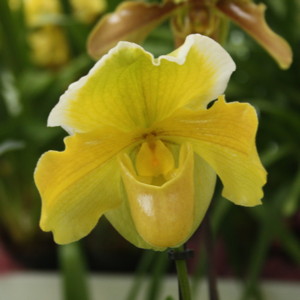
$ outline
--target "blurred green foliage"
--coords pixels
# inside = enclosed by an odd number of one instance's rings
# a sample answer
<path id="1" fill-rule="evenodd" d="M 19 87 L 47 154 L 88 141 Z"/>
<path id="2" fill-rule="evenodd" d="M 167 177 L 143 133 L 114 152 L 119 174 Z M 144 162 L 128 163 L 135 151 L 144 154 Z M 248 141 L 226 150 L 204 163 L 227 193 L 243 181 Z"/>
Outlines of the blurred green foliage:
<path id="1" fill-rule="evenodd" d="M 58 147 L 59 136 L 63 134 L 60 129 L 50 129 L 46 127 L 47 116 L 59 97 L 66 89 L 71 82 L 77 79 L 91 67 L 92 63 L 85 51 L 85 39 L 92 25 L 82 24 L 66 15 L 61 27 L 68 39 L 72 41 L 72 49 L 70 59 L 65 65 L 53 68 L 39 66 L 34 63 L 28 38 L 30 31 L 35 30 L 26 26 L 26 24 L 22 7 L 11 9 L 7 0 L 0 0 L 0 86 L 1 90 L 0 97 L 0 208 L 1 230 L 9 234 L 14 242 L 25 242 L 40 233 L 38 225 L 40 206 L 40 200 L 33 182 L 32 176 L 37 160 L 41 153 L 54 147 Z M 78 38 L 73 38 L 74 28 L 78 31 Z"/>
<path id="2" fill-rule="evenodd" d="M 260 274 L 263 270 L 265 262 L 271 254 L 272 247 L 276 244 L 280 249 L 282 257 L 285 257 L 285 261 L 292 269 L 296 270 L 300 263 L 300 226 L 299 221 L 300 205 L 300 145 L 299 141 L 300 129 L 300 101 L 299 76 L 300 64 L 299 49 L 300 33 L 299 29 L 300 21 L 299 15 L 300 9 L 299 1 L 262 1 L 268 6 L 267 19 L 272 28 L 289 42 L 293 50 L 294 56 L 293 63 L 288 71 L 280 71 L 270 57 L 252 40 L 244 33 L 232 26 L 227 49 L 232 55 L 237 64 L 237 70 L 234 74 L 226 94 L 228 100 L 247 101 L 256 106 L 259 116 L 259 128 L 257 140 L 259 153 L 268 172 L 268 182 L 264 189 L 265 195 L 263 202 L 263 206 L 250 209 L 231 207 L 224 216 L 221 233 L 225 238 L 230 260 L 238 272 L 246 276 L 246 286 L 243 299 L 247 299 L 248 295 L 252 294 L 255 299 L 262 299 L 259 289 Z M 277 279 L 284 276 L 283 268 L 277 270 Z"/>
<path id="3" fill-rule="evenodd" d="M 282 71 L 263 49 L 258 46 L 247 34 L 231 24 L 228 41 L 225 47 L 233 57 L 237 65 L 237 69 L 230 82 L 226 93 L 227 101 L 243 101 L 252 103 L 257 109 L 260 121 L 257 141 L 259 153 L 269 174 L 262 206 L 254 208 L 236 207 L 217 195 L 212 211 L 212 222 L 215 235 L 223 240 L 230 264 L 236 275 L 245 278 L 245 287 L 242 298 L 263 299 L 259 287 L 260 276 L 275 241 L 291 265 L 300 266 L 300 226 L 299 221 L 300 207 L 299 203 L 300 185 L 300 153 L 299 144 L 300 122 L 299 114 L 300 108 L 300 58 L 299 54 L 300 36 L 300 5 L 298 0 L 262 0 L 268 6 L 267 19 L 273 30 L 283 36 L 293 48 L 294 60 L 289 70 Z M 27 38 L 30 30 L 26 25 L 22 8 L 11 10 L 6 0 L 0 0 L 0 233 L 10 237 L 10 240 L 19 245 L 38 239 L 42 234 L 38 226 L 40 202 L 32 177 L 37 160 L 44 151 L 51 149 L 64 149 L 61 140 L 65 134 L 60 128 L 46 128 L 46 122 L 48 114 L 68 85 L 86 73 L 93 64 L 92 60 L 87 56 L 85 46 L 87 36 L 93 25 L 80 23 L 67 10 L 68 1 L 63 1 L 65 12 L 61 26 L 72 50 L 67 64 L 54 68 L 37 66 L 31 58 L 30 45 Z M 147 49 L 157 55 L 168 53 L 173 47 L 172 37 L 168 24 L 164 24 L 151 34 L 144 44 Z M 120 1 L 108 1 L 108 11 L 112 11 Z M 198 267 L 203 270 L 203 260 Z"/>

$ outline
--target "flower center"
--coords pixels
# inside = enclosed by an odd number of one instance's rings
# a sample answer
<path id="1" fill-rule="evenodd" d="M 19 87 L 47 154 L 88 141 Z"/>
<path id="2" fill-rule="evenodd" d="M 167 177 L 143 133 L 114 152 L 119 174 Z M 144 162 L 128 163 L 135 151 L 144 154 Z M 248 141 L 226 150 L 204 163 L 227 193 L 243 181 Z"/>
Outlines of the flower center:
<path id="1" fill-rule="evenodd" d="M 142 144 L 136 157 L 136 161 L 135 163 L 137 172 L 139 176 L 152 177 L 157 177 L 162 175 L 164 177 L 173 170 L 174 170 L 175 164 L 174 158 L 172 152 L 168 148 L 161 140 L 157 139 L 151 134 L 147 136 L 146 141 Z"/>

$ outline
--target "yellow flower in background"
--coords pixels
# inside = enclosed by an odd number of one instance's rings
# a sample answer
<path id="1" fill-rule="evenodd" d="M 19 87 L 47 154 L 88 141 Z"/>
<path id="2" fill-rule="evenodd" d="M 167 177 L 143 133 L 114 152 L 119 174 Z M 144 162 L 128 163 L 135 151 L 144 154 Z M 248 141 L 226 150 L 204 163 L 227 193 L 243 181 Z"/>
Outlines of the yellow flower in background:
<path id="1" fill-rule="evenodd" d="M 23 0 L 24 10 L 26 21 L 28 25 L 33 27 L 40 26 L 44 24 L 49 22 L 49 17 L 54 17 L 58 18 L 60 14 L 61 9 L 60 4 L 58 0 L 46 1 L 48 0 Z"/>
<path id="2" fill-rule="evenodd" d="M 52 1 L 44 0 L 23 0 L 26 19 L 27 23 L 32 26 L 36 26 L 45 22 L 45 18 L 51 16 L 58 16 L 62 14 L 62 8 L 61 4 L 59 0 L 50 0 Z M 77 19 L 81 21 L 89 23 L 95 20 L 106 8 L 106 0 L 70 0 L 70 4 L 74 14 Z"/>
<path id="3" fill-rule="evenodd" d="M 28 41 L 31 51 L 32 60 L 39 66 L 52 67 L 56 67 L 65 64 L 68 60 L 70 55 L 70 51 L 67 39 L 60 25 L 61 19 L 61 9 L 59 1 L 55 0 L 50 1 L 44 0 L 23 0 L 25 19 L 29 30 L 28 37 Z"/>
<path id="4" fill-rule="evenodd" d="M 138 45 L 127 42 L 121 42 L 99 61 L 86 76 L 71 85 L 49 115 L 48 126 L 61 126 L 70 134 L 65 139 L 66 148 L 63 152 L 49 151 L 40 158 L 35 171 L 35 181 L 42 199 L 41 228 L 45 231 L 52 231 L 56 242 L 62 244 L 73 242 L 87 235 L 96 225 L 103 214 L 125 238 L 138 247 L 160 250 L 181 245 L 192 235 L 202 220 L 211 200 L 217 174 L 224 185 L 223 196 L 236 204 L 247 206 L 258 205 L 263 196 L 262 187 L 266 181 L 266 173 L 259 159 L 255 144 L 257 117 L 254 107 L 246 103 L 226 103 L 222 95 L 235 65 L 231 58 L 221 46 L 210 38 L 197 34 L 188 36 L 184 44 L 172 53 L 155 58 Z M 218 99 L 209 109 L 207 105 L 217 97 Z"/>
<path id="5" fill-rule="evenodd" d="M 44 66 L 60 66 L 64 64 L 69 60 L 70 54 L 69 44 L 62 26 L 62 21 L 64 16 L 60 1 L 56 0 L 23 0 L 25 16 L 26 22 L 30 30 L 28 38 L 32 53 L 33 60 L 39 65 Z M 74 17 L 78 20 L 85 23 L 90 23 L 106 9 L 106 2 L 103 0 L 71 0 L 70 3 L 73 10 Z"/>
<path id="6" fill-rule="evenodd" d="M 31 48 L 33 60 L 40 66 L 60 66 L 66 63 L 69 59 L 70 53 L 69 46 L 63 31 L 60 27 L 51 25 L 47 25 L 35 30 L 29 34 L 28 39 Z"/>
<path id="7" fill-rule="evenodd" d="M 104 0 L 70 0 L 71 4 L 73 8 L 75 17 L 79 20 L 86 23 L 89 23 L 95 20 L 106 8 L 106 1 Z"/>

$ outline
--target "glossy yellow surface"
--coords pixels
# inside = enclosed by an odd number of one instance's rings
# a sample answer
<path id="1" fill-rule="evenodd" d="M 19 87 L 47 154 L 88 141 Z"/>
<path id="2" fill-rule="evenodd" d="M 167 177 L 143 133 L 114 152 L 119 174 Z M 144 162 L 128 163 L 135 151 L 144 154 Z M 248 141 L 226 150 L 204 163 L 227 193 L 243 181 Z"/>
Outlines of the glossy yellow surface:
<path id="1" fill-rule="evenodd" d="M 171 152 L 162 141 L 151 138 L 142 144 L 138 152 L 136 159 L 136 167 L 138 175 L 142 176 L 151 177 L 156 177 L 160 175 L 166 175 L 174 169 L 175 165 L 173 154 Z"/>
<path id="2" fill-rule="evenodd" d="M 139 180 L 132 167 L 130 159 L 126 156 L 122 158 L 121 163 L 122 177 L 128 198 L 131 214 L 138 232 L 146 242 L 156 247 L 174 247 L 184 242 L 191 232 L 194 219 L 194 183 L 193 178 L 194 174 L 193 169 L 194 164 L 192 147 L 184 145 L 181 151 L 179 166 L 172 179 L 160 186 L 145 184 Z"/>
<path id="3" fill-rule="evenodd" d="M 223 48 L 209 38 L 197 34 L 190 35 L 182 46 L 170 54 L 154 59 L 152 55 L 137 45 L 122 41 L 96 64 L 89 74 L 70 86 L 49 115 L 48 126 L 62 126 L 71 135 L 65 139 L 66 148 L 63 152 L 50 151 L 42 156 L 35 171 L 35 180 L 42 198 L 41 228 L 53 232 L 56 243 L 67 243 L 80 239 L 91 231 L 103 214 L 125 238 L 138 247 L 160 250 L 181 245 L 192 235 L 202 221 L 211 200 L 217 174 L 224 185 L 223 196 L 237 204 L 251 206 L 259 204 L 263 195 L 262 188 L 266 180 L 266 173 L 261 164 L 255 146 L 255 138 L 257 127 L 257 118 L 254 108 L 246 103 L 226 103 L 223 95 L 207 110 L 207 104 L 223 93 L 235 65 Z"/>

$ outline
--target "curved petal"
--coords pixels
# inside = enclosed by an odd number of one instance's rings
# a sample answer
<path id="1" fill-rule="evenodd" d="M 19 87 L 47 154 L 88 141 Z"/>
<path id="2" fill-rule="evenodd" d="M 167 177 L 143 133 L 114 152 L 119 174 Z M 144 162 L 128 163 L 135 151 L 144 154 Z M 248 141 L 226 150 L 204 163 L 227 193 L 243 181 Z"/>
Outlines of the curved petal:
<path id="1" fill-rule="evenodd" d="M 170 16 L 174 11 L 183 5 L 173 3 L 173 1 L 170 1 L 162 3 L 151 3 L 126 1 L 120 3 L 120 4 L 113 13 L 107 14 L 101 19 L 92 31 L 88 39 L 87 48 L 91 57 L 98 59 L 106 53 L 110 49 L 115 46 L 120 41 L 129 41 L 139 43 L 143 41 L 151 31 Z"/>
<path id="2" fill-rule="evenodd" d="M 127 240 L 132 244 L 139 248 L 147 249 L 151 249 L 155 250 L 160 251 L 164 250 L 166 248 L 153 247 L 155 246 L 151 245 L 144 240 L 143 239 L 138 232 L 133 221 L 131 214 L 127 197 L 126 193 L 123 184 L 121 190 L 123 203 L 114 209 L 110 210 L 105 213 L 105 216 L 115 229 Z"/>
<path id="3" fill-rule="evenodd" d="M 216 175 L 213 169 L 201 158 L 198 155 L 194 154 L 194 166 L 188 166 L 194 169 L 193 179 L 194 193 L 195 194 L 194 201 L 194 212 L 192 217 L 193 221 L 189 234 L 186 237 L 186 241 L 194 233 L 203 219 L 212 198 L 215 186 L 216 179 Z M 161 251 L 165 250 L 165 247 L 160 247 L 152 245 L 146 242 L 138 232 L 132 217 L 130 206 L 125 190 L 123 191 L 125 199 L 120 206 L 115 209 L 108 211 L 105 215 L 118 232 L 131 243 L 140 248 L 157 250 Z M 125 159 L 123 167 L 125 168 L 124 171 L 133 174 L 135 173 L 126 159 Z M 179 220 L 177 225 L 181 227 L 182 220 Z M 133 183 L 138 185 L 132 177 Z M 184 196 L 184 201 L 186 201 L 188 197 Z M 151 226 L 151 224 L 149 223 L 144 226 Z M 185 168 L 185 172 L 188 172 L 188 168 Z M 166 214 L 169 214 L 169 207 Z M 192 160 L 190 155 L 190 157 L 190 163 Z M 174 228 L 171 230 L 175 230 L 175 226 Z M 156 229 L 160 231 L 160 228 Z"/>
<path id="4" fill-rule="evenodd" d="M 266 173 L 258 157 L 255 144 L 255 138 L 257 127 L 257 118 L 255 110 L 251 105 L 236 102 L 227 104 L 222 96 L 213 106 L 213 107 L 207 110 L 192 111 L 182 110 L 172 117 L 164 121 L 157 125 L 157 131 L 167 140 L 173 140 L 177 142 L 188 140 L 193 146 L 195 152 L 211 165 L 220 178 L 224 185 L 223 196 L 237 204 L 247 206 L 252 206 L 260 204 L 260 200 L 263 196 L 262 187 L 266 181 Z"/>
<path id="5" fill-rule="evenodd" d="M 192 231 L 192 235 L 199 226 L 203 219 L 209 206 L 215 190 L 216 178 L 216 174 L 213 168 L 204 160 L 196 154 L 194 156 L 194 176 L 195 198 L 195 205 L 194 222 Z"/>
<path id="6" fill-rule="evenodd" d="M 72 84 L 51 112 L 48 121 L 48 126 L 61 126 L 70 132 L 87 132 L 105 126 L 113 126 L 128 131 L 139 128 L 145 128 L 169 116 L 180 107 L 187 105 L 202 107 L 223 92 L 231 74 L 236 67 L 228 54 L 219 44 L 207 37 L 196 34 L 188 36 L 184 44 L 171 54 L 154 59 L 152 55 L 139 46 L 129 42 L 121 42 L 97 63 L 87 76 Z"/>
<path id="7" fill-rule="evenodd" d="M 120 160 L 122 176 L 128 199 L 131 215 L 136 228 L 142 238 L 149 244 L 160 248 L 175 247 L 185 242 L 190 235 L 193 227 L 195 204 L 193 178 L 194 172 L 194 168 L 193 152 L 191 146 L 184 145 L 181 150 L 179 167 L 176 173 L 172 179 L 161 186 L 150 185 L 140 182 L 133 168 L 131 160 L 128 156 L 121 156 Z"/>
<path id="8" fill-rule="evenodd" d="M 35 181 L 40 193 L 42 200 L 42 211 L 40 225 L 44 231 L 53 231 L 55 241 L 60 244 L 70 243 L 85 236 L 92 230 L 103 213 L 118 206 L 121 202 L 120 191 L 121 178 L 117 162 L 116 155 L 125 148 L 131 145 L 134 141 L 134 137 L 112 130 L 107 130 L 104 132 L 99 132 L 87 134 L 78 134 L 65 138 L 66 150 L 62 152 L 50 151 L 44 154 L 40 159 L 35 171 Z"/>
<path id="9" fill-rule="evenodd" d="M 292 62 L 293 55 L 291 47 L 284 39 L 274 32 L 271 29 L 266 22 L 265 15 L 266 6 L 262 3 L 256 4 L 251 1 L 232 1 L 222 0 L 217 2 L 217 8 L 238 25 L 252 36 L 257 42 L 261 44 L 277 62 L 282 69 L 286 69 L 289 68 Z"/>

